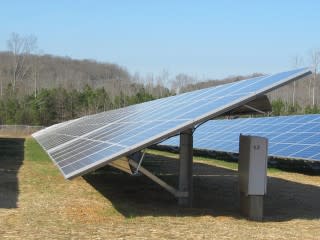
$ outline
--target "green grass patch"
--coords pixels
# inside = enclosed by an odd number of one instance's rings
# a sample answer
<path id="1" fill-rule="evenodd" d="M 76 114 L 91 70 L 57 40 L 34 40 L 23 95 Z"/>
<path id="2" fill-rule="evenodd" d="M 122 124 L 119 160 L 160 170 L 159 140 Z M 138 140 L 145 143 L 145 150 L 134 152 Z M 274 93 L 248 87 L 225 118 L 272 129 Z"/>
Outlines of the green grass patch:
<path id="1" fill-rule="evenodd" d="M 51 161 L 49 157 L 37 142 L 32 138 L 26 138 L 25 143 L 25 159 L 29 161 L 31 161 L 45 163 L 51 162 Z"/>
<path id="2" fill-rule="evenodd" d="M 175 153 L 163 151 L 151 149 L 147 149 L 146 152 L 146 153 L 150 154 L 163 156 L 167 157 L 174 158 L 178 159 L 179 156 L 180 155 Z"/>
<path id="3" fill-rule="evenodd" d="M 50 158 L 38 143 L 32 138 L 26 138 L 25 143 L 25 155 L 24 157 L 25 161 L 30 161 L 34 164 L 34 168 L 33 169 L 36 173 L 41 175 L 42 176 L 56 176 L 60 174 L 58 169 L 55 167 Z"/>
<path id="4" fill-rule="evenodd" d="M 194 156 L 193 158 L 194 162 L 200 162 L 213 165 L 230 169 L 235 170 L 239 169 L 238 168 L 238 164 L 234 162 L 230 162 L 221 160 L 214 159 L 209 157 L 198 156 Z M 179 158 L 179 154 L 168 152 L 150 149 L 149 150 L 148 148 L 147 153 L 155 155 L 158 155 L 166 157 L 174 158 L 178 159 Z"/>
<path id="5" fill-rule="evenodd" d="M 236 162 L 232 162 L 221 160 L 216 159 L 208 157 L 198 156 L 194 156 L 193 158 L 194 162 L 200 162 L 212 165 L 219 167 L 227 168 L 233 170 L 237 171 L 238 167 L 238 163 Z M 179 154 L 175 153 L 157 150 L 151 149 L 149 149 L 148 148 L 147 153 L 151 154 L 156 155 L 173 158 L 179 159 Z M 268 173 L 272 173 L 283 172 L 282 170 L 275 168 L 268 168 Z"/>

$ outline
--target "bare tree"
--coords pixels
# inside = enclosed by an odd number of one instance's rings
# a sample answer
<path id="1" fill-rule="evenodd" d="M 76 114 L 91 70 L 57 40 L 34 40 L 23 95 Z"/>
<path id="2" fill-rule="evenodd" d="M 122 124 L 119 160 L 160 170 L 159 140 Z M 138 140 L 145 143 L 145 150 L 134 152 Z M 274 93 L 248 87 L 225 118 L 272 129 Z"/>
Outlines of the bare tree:
<path id="1" fill-rule="evenodd" d="M 3 80 L 2 71 L 0 71 L 0 97 L 4 96 L 3 95 Z"/>
<path id="2" fill-rule="evenodd" d="M 2 58 L 0 58 L 0 67 L 1 65 L 0 72 L 0 97 L 4 96 L 3 95 L 3 83 L 4 75 L 3 73 L 4 69 L 3 71 L 4 66 L 3 68 Z"/>
<path id="3" fill-rule="evenodd" d="M 296 68 L 301 67 L 303 63 L 303 58 L 301 56 L 297 55 L 295 57 L 294 55 L 293 62 L 293 67 Z M 296 100 L 296 81 L 295 81 L 291 84 L 293 84 L 292 99 L 292 105 L 295 106 Z"/>
<path id="4" fill-rule="evenodd" d="M 40 77 L 40 65 L 41 63 L 40 56 L 36 55 L 32 57 L 31 72 L 33 82 L 34 90 L 33 88 L 34 94 L 35 99 L 37 96 L 38 88 L 38 84 Z"/>
<path id="5" fill-rule="evenodd" d="M 192 77 L 185 74 L 178 74 L 175 79 L 172 83 L 172 88 L 177 94 L 181 93 L 184 87 L 188 87 L 187 86 L 192 84 L 196 81 L 195 78 Z M 186 89 L 184 90 L 188 90 L 190 89 Z"/>
<path id="6" fill-rule="evenodd" d="M 309 83 L 309 93 L 311 97 L 312 95 L 312 106 L 315 106 L 315 100 L 316 92 L 315 94 L 316 83 L 317 71 L 319 67 L 320 63 L 320 50 L 318 49 L 315 49 L 311 50 L 311 56 L 310 54 L 311 60 L 311 62 L 313 70 L 313 78 L 310 78 Z M 311 81 L 313 80 L 313 82 L 311 85 Z"/>
<path id="7" fill-rule="evenodd" d="M 164 90 L 168 83 L 169 79 L 169 71 L 164 69 L 161 73 L 162 74 L 157 77 L 157 85 L 158 95 L 159 97 L 163 97 L 164 95 Z"/>
<path id="8" fill-rule="evenodd" d="M 8 48 L 11 53 L 12 57 L 12 76 L 11 83 L 13 92 L 14 91 L 18 82 L 22 82 L 27 76 L 28 73 L 30 69 L 30 66 L 28 66 L 27 59 L 32 52 L 36 49 L 37 45 L 37 40 L 35 36 L 31 35 L 26 37 L 22 37 L 18 34 L 13 32 L 10 38 L 7 42 L 7 44 Z"/>
<path id="9" fill-rule="evenodd" d="M 152 94 L 153 88 L 154 90 L 154 84 L 155 86 L 154 81 L 155 83 L 154 75 L 150 73 L 149 75 L 148 73 L 145 79 L 145 86 L 148 93 Z"/>

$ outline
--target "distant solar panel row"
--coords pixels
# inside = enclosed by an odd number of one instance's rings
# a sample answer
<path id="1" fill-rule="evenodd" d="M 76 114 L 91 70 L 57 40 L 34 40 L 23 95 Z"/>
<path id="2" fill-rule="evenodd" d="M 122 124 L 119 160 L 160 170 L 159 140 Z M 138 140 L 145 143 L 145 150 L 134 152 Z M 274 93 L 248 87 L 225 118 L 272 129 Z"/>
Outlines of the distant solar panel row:
<path id="1" fill-rule="evenodd" d="M 242 118 L 231 120 L 211 120 L 200 126 L 196 130 L 194 133 L 194 148 L 236 153 L 239 151 L 239 134 L 259 136 L 265 137 L 269 139 L 269 155 L 272 156 L 319 161 L 320 161 L 320 114 L 315 114 L 313 115 L 304 115 L 288 116 L 274 117 L 252 118 Z M 169 145 L 178 146 L 179 142 L 179 137 L 174 137 L 162 143 L 164 145 Z"/>
<path id="2" fill-rule="evenodd" d="M 71 178 L 93 170 L 105 165 L 110 161 L 137 151 L 155 143 L 160 140 L 178 133 L 182 130 L 223 113 L 245 103 L 266 92 L 311 73 L 309 69 L 303 68 L 271 75 L 254 78 L 200 90 L 152 101 L 77 119 L 48 128 L 33 134 L 34 137 L 47 152 L 66 178 Z"/>

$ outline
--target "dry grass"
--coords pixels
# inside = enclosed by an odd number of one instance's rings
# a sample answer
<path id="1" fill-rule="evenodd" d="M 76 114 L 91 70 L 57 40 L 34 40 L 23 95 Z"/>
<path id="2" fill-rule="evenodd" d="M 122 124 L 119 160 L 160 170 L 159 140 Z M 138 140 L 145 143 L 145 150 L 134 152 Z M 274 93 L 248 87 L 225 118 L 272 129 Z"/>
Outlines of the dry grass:
<path id="1" fill-rule="evenodd" d="M 236 172 L 227 168 L 229 166 L 219 166 L 219 162 L 210 162 L 206 160 L 196 160 L 194 172 L 195 198 L 194 209 L 182 209 L 177 207 L 175 199 L 169 194 L 142 176 L 133 177 L 108 169 L 70 181 L 65 180 L 39 147 L 31 138 L 24 141 L 0 140 L 0 239 L 320 239 L 320 176 L 314 176 L 276 171 L 269 173 L 268 195 L 265 201 L 265 221 L 259 223 L 246 220 L 238 214 L 238 200 Z M 169 157 L 148 155 L 145 165 L 157 173 L 168 182 L 176 183 L 177 161 Z M 8 146 L 13 146 L 19 154 L 9 154 Z"/>

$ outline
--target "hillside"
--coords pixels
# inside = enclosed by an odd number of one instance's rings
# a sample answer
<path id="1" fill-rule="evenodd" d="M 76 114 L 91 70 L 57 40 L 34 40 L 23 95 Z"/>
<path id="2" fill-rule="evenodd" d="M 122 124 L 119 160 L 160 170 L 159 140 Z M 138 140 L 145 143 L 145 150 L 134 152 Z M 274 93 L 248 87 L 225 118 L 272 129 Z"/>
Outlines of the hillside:
<path id="1" fill-rule="evenodd" d="M 16 56 L 10 52 L 0 52 L 0 88 L 1 96 L 3 96 L 8 88 L 22 95 L 33 94 L 41 89 L 63 88 L 67 90 L 82 90 L 85 86 L 89 86 L 95 89 L 100 87 L 104 87 L 112 97 L 119 95 L 121 90 L 127 93 L 135 92 L 135 89 L 142 86 L 136 86 L 127 70 L 117 64 L 105 63 L 100 63 L 93 60 L 77 60 L 66 57 L 61 57 L 49 55 L 41 55 L 23 54 Z"/>
<path id="2" fill-rule="evenodd" d="M 175 76 L 171 76 L 165 71 L 158 76 L 150 75 L 142 77 L 138 74 L 131 75 L 124 67 L 110 63 L 102 63 L 92 60 L 77 60 L 66 57 L 61 57 L 49 55 L 38 55 L 27 53 L 14 54 L 11 50 L 10 52 L 0 52 L 0 124 L 14 124 L 49 125 L 86 115 L 143 102 L 180 93 L 241 80 L 262 75 L 258 73 L 245 76 L 235 76 L 222 79 L 210 80 L 201 82 L 197 79 L 185 74 L 179 74 Z M 312 76 L 269 93 L 269 97 L 273 104 L 273 115 L 298 113 L 319 113 L 318 105 L 320 101 L 320 92 L 319 75 L 316 78 Z"/>

